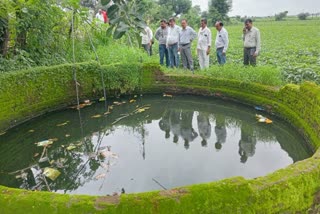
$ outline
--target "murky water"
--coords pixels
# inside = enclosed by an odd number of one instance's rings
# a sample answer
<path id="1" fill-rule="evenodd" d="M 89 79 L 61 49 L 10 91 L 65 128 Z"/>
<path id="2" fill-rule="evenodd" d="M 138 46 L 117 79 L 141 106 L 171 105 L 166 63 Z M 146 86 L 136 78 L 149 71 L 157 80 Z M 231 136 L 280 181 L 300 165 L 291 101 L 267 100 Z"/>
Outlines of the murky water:
<path id="1" fill-rule="evenodd" d="M 132 98 L 125 98 L 108 101 L 109 105 L 113 104 L 107 112 L 104 103 L 93 104 L 80 110 L 70 109 L 45 115 L 30 121 L 12 129 L 0 137 L 0 184 L 12 187 L 75 194 L 105 195 L 123 192 L 129 193 L 165 189 L 186 185 L 213 181 L 234 176 L 243 176 L 247 178 L 262 176 L 311 156 L 311 152 L 304 143 L 303 139 L 291 127 L 279 120 L 269 115 L 264 115 L 273 120 L 273 124 L 258 123 L 255 114 L 261 113 L 252 108 L 233 103 L 206 97 L 184 96 L 164 97 L 160 95 Z M 52 144 L 41 146 L 34 144 L 49 139 Z"/>

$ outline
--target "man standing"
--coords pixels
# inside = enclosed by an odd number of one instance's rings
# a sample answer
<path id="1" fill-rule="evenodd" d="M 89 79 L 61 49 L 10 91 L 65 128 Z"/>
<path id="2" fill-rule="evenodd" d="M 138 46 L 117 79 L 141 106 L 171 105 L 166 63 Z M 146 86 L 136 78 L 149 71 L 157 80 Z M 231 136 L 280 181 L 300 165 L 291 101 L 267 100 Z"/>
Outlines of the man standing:
<path id="1" fill-rule="evenodd" d="M 169 67 L 170 63 L 169 59 L 168 50 L 166 46 L 166 44 L 168 33 L 167 21 L 164 19 L 163 18 L 160 22 L 160 27 L 156 30 L 155 37 L 159 42 L 159 47 L 160 61 L 160 65 L 163 65 L 164 63 L 164 56 L 166 60 L 166 66 Z"/>
<path id="2" fill-rule="evenodd" d="M 244 51 L 244 65 L 250 65 L 248 64 L 255 66 L 256 64 L 256 59 L 260 52 L 261 48 L 261 44 L 260 33 L 259 29 L 253 26 L 252 24 L 252 20 L 250 19 L 246 19 L 245 22 L 245 26 L 243 30 Z"/>
<path id="3" fill-rule="evenodd" d="M 168 49 L 169 56 L 170 60 L 170 67 L 179 67 L 179 63 L 178 48 L 179 37 L 180 27 L 175 25 L 175 20 L 174 18 L 170 18 L 169 21 L 168 35 L 167 37 L 166 46 Z"/>
<path id="4" fill-rule="evenodd" d="M 208 68 L 209 66 L 209 56 L 211 44 L 211 32 L 210 30 L 207 26 L 207 20 L 205 19 L 201 19 L 201 28 L 199 29 L 198 36 L 197 52 L 200 66 L 200 69 Z"/>
<path id="5" fill-rule="evenodd" d="M 228 34 L 227 30 L 223 27 L 223 23 L 221 21 L 217 21 L 219 22 L 216 22 L 215 26 L 217 30 L 216 40 L 215 42 L 217 59 L 219 64 L 222 65 L 226 63 L 226 52 L 228 48 L 229 42 Z"/>
<path id="6" fill-rule="evenodd" d="M 145 26 L 144 31 L 140 33 L 140 35 L 142 38 L 142 46 L 147 52 L 149 56 L 151 55 L 150 48 L 152 44 L 152 40 L 153 36 L 152 30 L 147 26 Z"/>
<path id="7" fill-rule="evenodd" d="M 187 26 L 187 21 L 186 19 L 182 19 L 181 24 L 182 28 L 179 34 L 179 47 L 181 58 L 183 64 L 183 68 L 186 69 L 188 69 L 192 71 L 194 70 L 193 63 L 193 61 L 191 51 L 191 44 L 193 40 L 197 37 L 197 33 L 191 27 Z"/>
<path id="8" fill-rule="evenodd" d="M 101 9 L 99 9 L 98 12 L 95 17 L 99 22 L 104 23 L 104 19 L 103 14 Z"/>

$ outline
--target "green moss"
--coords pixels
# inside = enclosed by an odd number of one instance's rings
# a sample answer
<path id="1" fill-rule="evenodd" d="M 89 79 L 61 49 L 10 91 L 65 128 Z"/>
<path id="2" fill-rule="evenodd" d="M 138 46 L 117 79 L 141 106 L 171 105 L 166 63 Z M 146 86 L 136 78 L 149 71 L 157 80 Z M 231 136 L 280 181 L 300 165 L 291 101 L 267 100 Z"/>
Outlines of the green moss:
<path id="1" fill-rule="evenodd" d="M 205 184 L 201 184 L 161 191 L 105 197 L 64 195 L 44 192 L 33 192 L 0 186 L 0 213 L 146 213 L 293 213 L 306 210 L 314 203 L 314 197 L 320 186 L 318 179 L 320 175 L 320 150 L 317 150 L 313 157 L 303 161 L 298 162 L 264 177 L 248 180 L 241 177 L 236 177 Z M 252 83 L 198 76 L 170 74 L 164 75 L 157 64 L 108 65 L 100 66 L 96 62 L 76 64 L 78 81 L 80 85 L 81 98 L 95 98 L 102 95 L 101 73 L 103 75 L 108 94 L 141 92 L 142 93 L 188 93 L 211 96 L 240 101 L 246 104 L 263 106 L 266 110 L 284 118 L 299 130 L 316 150 L 320 145 L 320 87 L 312 83 L 307 82 L 301 85 L 287 85 L 281 88 Z M 75 101 L 75 93 L 72 73 L 74 69 L 73 65 L 62 65 L 46 68 L 39 68 L 32 70 L 7 73 L 0 77 L 0 128 L 5 129 L 19 122 L 47 111 L 67 105 Z"/>

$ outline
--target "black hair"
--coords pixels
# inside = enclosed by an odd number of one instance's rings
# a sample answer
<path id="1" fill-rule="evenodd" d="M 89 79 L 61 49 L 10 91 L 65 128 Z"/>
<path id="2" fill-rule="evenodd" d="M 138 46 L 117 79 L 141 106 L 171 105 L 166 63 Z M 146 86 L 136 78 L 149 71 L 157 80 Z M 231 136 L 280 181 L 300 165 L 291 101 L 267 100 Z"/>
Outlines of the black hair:
<path id="1" fill-rule="evenodd" d="M 224 26 L 223 22 L 221 21 L 217 21 L 220 27 L 221 25 L 221 27 Z"/>
<path id="2" fill-rule="evenodd" d="M 203 23 L 207 24 L 207 19 L 203 18 L 202 17 L 201 22 L 205 22 Z"/>
<path id="3" fill-rule="evenodd" d="M 164 23 L 163 22 L 167 23 L 166 19 L 161 19 L 160 23 Z"/>
<path id="4" fill-rule="evenodd" d="M 170 17 L 172 18 L 169 18 L 169 22 L 173 21 L 174 22 L 175 22 L 175 18 L 174 17 Z"/>
<path id="5" fill-rule="evenodd" d="M 182 19 L 181 22 L 184 21 L 187 23 L 188 23 L 187 19 Z"/>
<path id="6" fill-rule="evenodd" d="M 219 26 L 223 27 L 224 26 L 223 22 L 219 21 L 215 22 L 220 25 Z"/>
<path id="7" fill-rule="evenodd" d="M 252 19 L 246 19 L 244 22 L 245 24 L 248 23 L 252 23 Z"/>

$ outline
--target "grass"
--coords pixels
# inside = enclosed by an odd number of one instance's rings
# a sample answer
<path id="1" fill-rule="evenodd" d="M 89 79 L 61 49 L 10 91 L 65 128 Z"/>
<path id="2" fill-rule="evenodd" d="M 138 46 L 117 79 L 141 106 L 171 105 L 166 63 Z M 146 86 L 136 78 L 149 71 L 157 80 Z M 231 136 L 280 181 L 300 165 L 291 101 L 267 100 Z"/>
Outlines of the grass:
<path id="1" fill-rule="evenodd" d="M 283 84 L 281 73 L 279 69 L 275 67 L 271 66 L 247 67 L 242 65 L 232 64 L 227 64 L 223 66 L 214 65 L 210 66 L 207 70 L 196 70 L 195 75 L 209 76 L 212 77 L 226 79 L 233 79 L 245 82 L 254 82 L 272 86 L 279 86 Z M 188 74 L 192 75 L 190 71 L 182 69 L 175 69 L 163 68 L 163 71 L 167 74 Z"/>
<path id="2" fill-rule="evenodd" d="M 214 76 L 220 78 L 226 78 L 237 79 L 243 81 L 249 81 L 272 85 L 282 85 L 286 83 L 300 83 L 304 81 L 313 81 L 320 84 L 320 37 L 319 20 L 309 20 L 303 21 L 299 20 L 279 21 L 263 21 L 259 20 L 259 22 L 254 22 L 254 26 L 258 27 L 261 31 L 262 47 L 261 53 L 257 60 L 257 67 L 251 68 L 247 67 L 243 67 L 243 53 L 242 30 L 243 24 L 224 26 L 228 30 L 230 42 L 227 54 L 227 64 L 222 67 L 218 67 L 214 49 L 213 47 L 210 56 L 210 68 L 205 71 L 196 71 L 195 74 L 200 74 Z M 195 68 L 198 68 L 198 62 L 196 54 L 196 46 L 197 40 L 192 43 L 192 53 L 195 64 Z M 214 46 L 216 32 L 216 28 L 211 28 L 212 36 L 212 45 Z M 182 73 L 185 71 L 175 70 L 169 70 L 163 69 L 168 73 Z M 198 30 L 195 26 L 194 30 Z"/>

